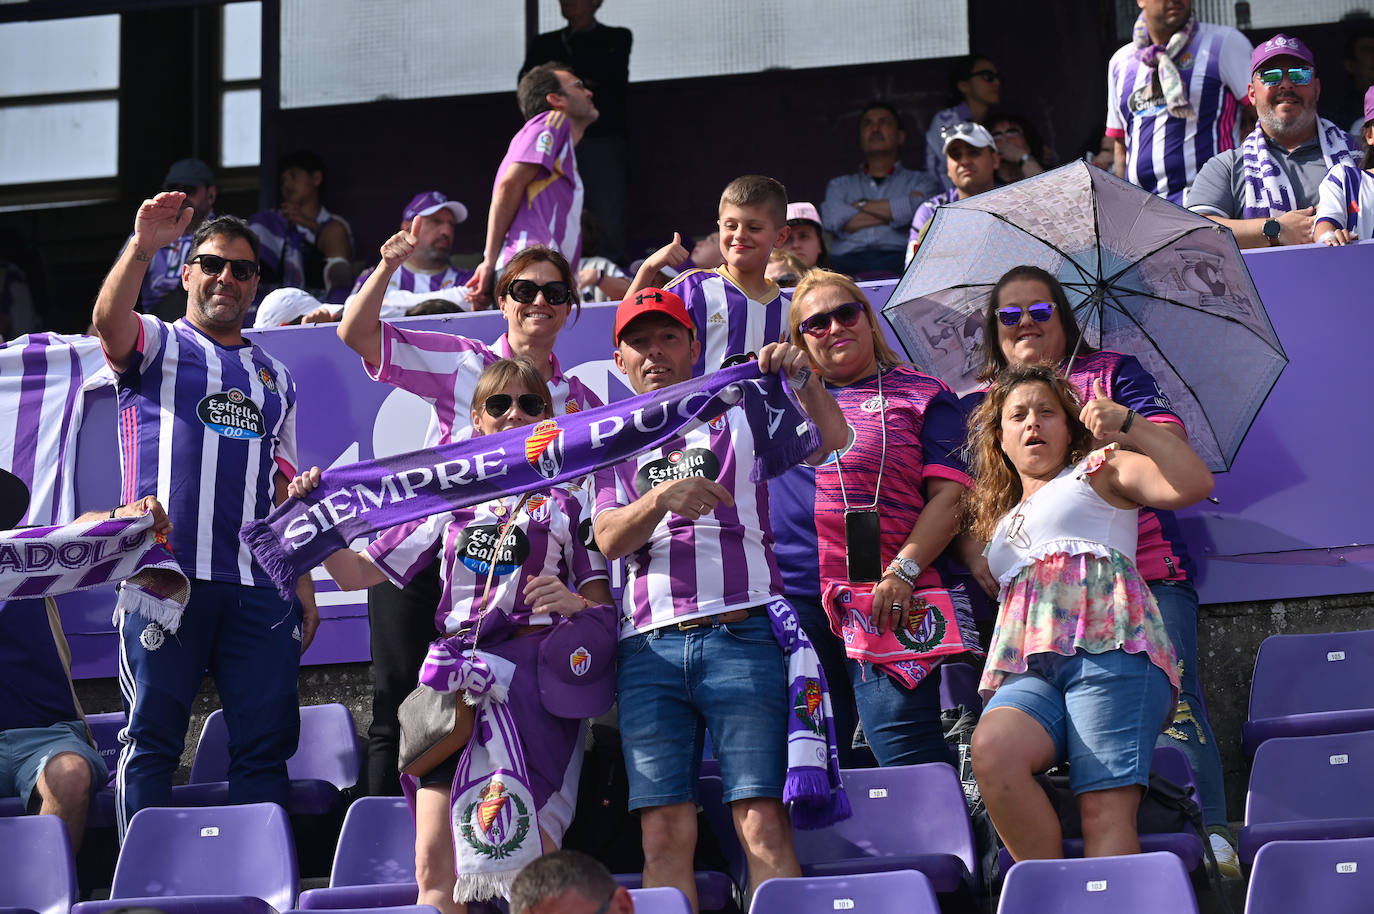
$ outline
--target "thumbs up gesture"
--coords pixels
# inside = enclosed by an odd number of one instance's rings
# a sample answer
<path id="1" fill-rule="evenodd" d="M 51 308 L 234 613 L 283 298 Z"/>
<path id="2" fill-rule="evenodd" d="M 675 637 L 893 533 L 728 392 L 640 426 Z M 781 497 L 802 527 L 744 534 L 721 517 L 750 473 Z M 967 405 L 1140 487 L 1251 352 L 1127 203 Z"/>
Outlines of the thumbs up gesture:
<path id="1" fill-rule="evenodd" d="M 384 263 L 394 268 L 405 262 L 414 250 L 418 242 L 418 236 L 423 226 L 424 216 L 416 215 L 413 219 L 409 230 L 403 229 L 395 234 L 384 243 L 381 248 L 381 255 Z"/>
<path id="2" fill-rule="evenodd" d="M 675 267 L 687 259 L 688 253 L 682 243 L 680 233 L 675 232 L 673 241 L 654 252 L 646 261 L 646 265 L 651 265 L 655 271 L 661 271 L 665 268 Z"/>
<path id="3" fill-rule="evenodd" d="M 1100 378 L 1095 378 L 1092 383 L 1091 398 L 1082 408 L 1079 418 L 1098 442 L 1107 442 L 1117 439 L 1129 412 L 1127 407 L 1112 400 L 1107 394 L 1104 384 Z"/>

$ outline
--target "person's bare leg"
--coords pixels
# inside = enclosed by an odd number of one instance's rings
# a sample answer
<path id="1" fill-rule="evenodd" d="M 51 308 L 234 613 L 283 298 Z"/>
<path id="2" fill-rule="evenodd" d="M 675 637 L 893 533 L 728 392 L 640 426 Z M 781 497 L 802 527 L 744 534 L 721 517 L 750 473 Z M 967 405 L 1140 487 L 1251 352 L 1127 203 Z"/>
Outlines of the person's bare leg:
<path id="1" fill-rule="evenodd" d="M 981 794 L 998 833 L 1014 860 L 1062 858 L 1062 830 L 1054 808 L 1032 775 L 1050 768 L 1055 763 L 1055 747 L 1050 734 L 1030 715 L 1016 708 L 1003 706 L 991 709 L 983 715 L 974 732 L 971 745 L 972 763 Z"/>
<path id="2" fill-rule="evenodd" d="M 453 901 L 453 894 L 456 883 L 455 865 L 450 817 L 450 797 L 448 788 L 436 785 L 420 787 L 416 794 L 416 875 L 419 886 L 418 904 L 432 905 L 444 914 L 467 914 L 467 905 Z"/>
<path id="3" fill-rule="evenodd" d="M 1135 784 L 1121 787 L 1083 793 L 1077 797 L 1083 828 L 1085 857 L 1121 855 L 1141 853 L 1136 819 L 1143 789 Z"/>
<path id="4" fill-rule="evenodd" d="M 762 882 L 771 878 L 800 876 L 801 872 L 794 848 L 790 818 L 781 801 L 770 798 L 750 798 L 736 801 L 730 804 L 734 826 L 747 860 L 750 885 L 746 905 L 751 902 L 753 893 Z"/>
<path id="5" fill-rule="evenodd" d="M 643 851 L 645 858 L 643 877 L 643 887 L 671 886 L 679 889 L 688 897 L 694 913 L 700 909 L 695 886 L 693 860 L 697 837 L 697 809 L 695 803 L 685 802 L 640 809 Z"/>
<path id="6" fill-rule="evenodd" d="M 87 761 L 75 752 L 62 752 L 48 760 L 40 774 L 35 788 L 41 797 L 40 813 L 55 815 L 64 822 L 68 830 L 73 853 L 79 852 L 88 815 L 91 787 L 91 769 Z"/>

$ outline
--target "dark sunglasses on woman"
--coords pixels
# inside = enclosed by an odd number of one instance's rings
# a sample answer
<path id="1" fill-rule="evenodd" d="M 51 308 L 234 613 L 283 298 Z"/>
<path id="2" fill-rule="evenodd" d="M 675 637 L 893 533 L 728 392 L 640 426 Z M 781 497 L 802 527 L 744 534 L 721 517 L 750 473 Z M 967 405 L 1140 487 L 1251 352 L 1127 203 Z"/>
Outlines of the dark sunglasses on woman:
<path id="1" fill-rule="evenodd" d="M 516 279 L 509 285 L 507 292 L 508 296 L 515 301 L 522 304 L 532 304 L 539 293 L 543 293 L 546 302 L 551 305 L 562 305 L 568 303 L 571 297 L 571 290 L 569 284 L 561 281 L 554 281 L 541 285 L 530 280 Z"/>
<path id="2" fill-rule="evenodd" d="M 1002 326 L 1013 327 L 1020 323 L 1024 310 L 1016 305 L 997 308 L 998 319 Z M 1053 303 L 1040 302 L 1032 304 L 1025 308 L 1024 311 L 1029 313 L 1033 321 L 1040 323 L 1048 321 L 1053 313 L 1054 307 Z"/>
<path id="3" fill-rule="evenodd" d="M 230 259 L 210 254 L 197 254 L 187 262 L 198 264 L 204 273 L 211 276 L 218 276 L 223 270 L 226 264 L 230 265 L 232 277 L 239 281 L 246 281 L 258 273 L 259 267 L 255 261 L 246 259 Z"/>
<path id="4" fill-rule="evenodd" d="M 847 302 L 830 311 L 817 313 L 799 322 L 798 329 L 807 335 L 817 338 L 822 338 L 830 334 L 834 322 L 838 322 L 842 328 L 853 328 L 863 315 L 864 307 L 861 302 Z"/>
<path id="5" fill-rule="evenodd" d="M 537 418 L 545 414 L 547 407 L 546 401 L 539 395 L 531 393 L 520 394 L 517 398 L 503 393 L 489 396 L 484 402 L 484 408 L 487 414 L 493 418 L 501 418 L 508 413 L 513 403 L 517 404 L 522 412 L 528 417 Z"/>

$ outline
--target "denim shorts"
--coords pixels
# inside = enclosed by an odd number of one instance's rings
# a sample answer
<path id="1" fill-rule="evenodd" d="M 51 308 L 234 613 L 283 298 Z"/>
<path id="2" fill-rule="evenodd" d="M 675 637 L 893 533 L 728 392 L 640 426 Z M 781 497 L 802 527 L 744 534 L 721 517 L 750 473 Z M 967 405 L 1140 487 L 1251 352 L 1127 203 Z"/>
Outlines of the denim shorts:
<path id="1" fill-rule="evenodd" d="M 32 796 L 41 772 L 50 760 L 61 753 L 70 752 L 81 756 L 91 769 L 91 791 L 103 788 L 109 779 L 109 771 L 98 751 L 87 743 L 85 725 L 79 720 L 59 722 L 47 727 L 33 728 L 16 728 L 0 732 L 0 796 L 18 796 L 33 812 L 36 807 L 36 796 Z"/>
<path id="2" fill-rule="evenodd" d="M 628 776 L 630 810 L 695 801 L 704 734 L 708 728 L 721 769 L 725 802 L 758 797 L 781 799 L 787 761 L 787 694 L 785 661 L 765 615 L 734 623 L 681 631 L 672 625 L 622 639 L 618 648 L 619 721 Z"/>
<path id="3" fill-rule="evenodd" d="M 985 707 L 984 714 L 996 707 L 1014 707 L 1032 716 L 1054 740 L 1057 762 L 1070 762 L 1070 785 L 1075 794 L 1130 785 L 1148 785 L 1153 748 L 1171 708 L 1173 692 L 1167 675 L 1143 654 L 1116 650 L 1093 654 L 1081 650 L 1071 657 L 1048 652 L 1029 657 L 1027 672 L 1007 676 Z"/>

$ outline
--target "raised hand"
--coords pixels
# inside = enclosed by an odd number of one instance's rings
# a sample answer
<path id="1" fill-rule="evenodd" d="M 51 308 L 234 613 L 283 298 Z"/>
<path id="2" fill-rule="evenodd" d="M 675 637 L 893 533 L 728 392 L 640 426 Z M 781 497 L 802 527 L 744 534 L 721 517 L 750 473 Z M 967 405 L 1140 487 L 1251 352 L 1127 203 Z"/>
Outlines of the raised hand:
<path id="1" fill-rule="evenodd" d="M 786 379 L 795 391 L 805 387 L 813 371 L 810 355 L 805 349 L 786 342 L 766 344 L 760 351 L 758 356 L 760 373 L 778 373 Z"/>
<path id="2" fill-rule="evenodd" d="M 1114 439 L 1120 431 L 1129 411 L 1126 407 L 1109 398 L 1100 377 L 1093 380 L 1092 397 L 1081 410 L 1079 418 L 1098 441 L 1105 441 Z"/>
<path id="3" fill-rule="evenodd" d="M 167 246 L 182 236 L 186 231 L 194 214 L 193 208 L 185 204 L 186 196 L 183 192 L 163 192 L 141 203 L 136 216 L 134 228 L 134 240 L 138 247 L 146 251 L 151 251 Z"/>
<path id="4" fill-rule="evenodd" d="M 688 252 L 682 244 L 680 233 L 675 232 L 673 241 L 657 250 L 645 262 L 653 265 L 654 269 L 661 271 L 664 267 L 676 267 L 688 258 Z"/>
<path id="5" fill-rule="evenodd" d="M 413 219 L 410 229 L 397 232 L 382 245 L 381 254 L 383 262 L 390 267 L 396 267 L 405 262 L 415 249 L 418 243 L 418 237 L 423 226 L 423 215 L 416 215 Z"/>
<path id="6" fill-rule="evenodd" d="M 291 497 L 304 498 L 318 486 L 321 478 L 321 469 L 316 465 L 309 470 L 293 478 L 288 484 L 287 492 Z"/>

